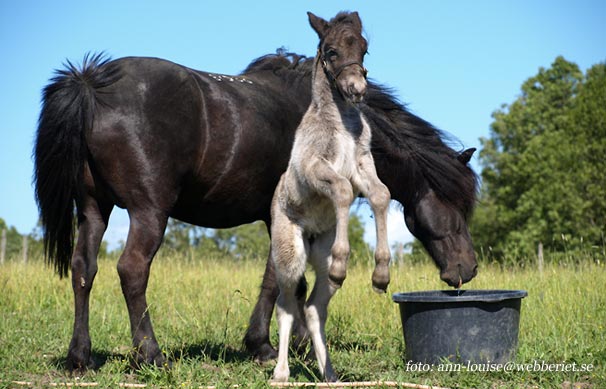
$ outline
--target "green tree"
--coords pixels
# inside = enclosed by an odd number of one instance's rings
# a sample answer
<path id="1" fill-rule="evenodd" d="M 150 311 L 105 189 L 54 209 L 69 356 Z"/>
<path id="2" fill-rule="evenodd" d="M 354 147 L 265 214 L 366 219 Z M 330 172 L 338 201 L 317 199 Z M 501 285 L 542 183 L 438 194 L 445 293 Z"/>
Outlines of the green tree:
<path id="1" fill-rule="evenodd" d="M 13 258 L 20 254 L 22 250 L 22 237 L 21 235 L 14 226 L 8 226 L 4 220 L 0 217 L 0 234 L 2 234 L 2 231 L 6 231 L 6 244 L 5 259 Z"/>
<path id="2" fill-rule="evenodd" d="M 213 240 L 219 249 L 236 259 L 257 259 L 266 260 L 268 257 L 270 245 L 269 235 L 264 222 L 256 222 L 229 229 L 216 230 L 212 236 Z"/>
<path id="3" fill-rule="evenodd" d="M 477 247 L 485 253 L 490 253 L 500 260 L 506 255 L 520 258 L 535 253 L 539 241 L 553 252 L 603 247 L 603 236 L 606 223 L 604 197 L 606 162 L 606 149 L 604 141 L 606 136 L 604 95 L 606 94 L 604 64 L 595 65 L 584 77 L 577 65 L 559 56 L 548 70 L 541 67 L 538 74 L 523 82 L 521 95 L 512 103 L 494 112 L 490 139 L 481 139 L 482 189 L 479 204 L 473 219 L 472 232 Z"/>

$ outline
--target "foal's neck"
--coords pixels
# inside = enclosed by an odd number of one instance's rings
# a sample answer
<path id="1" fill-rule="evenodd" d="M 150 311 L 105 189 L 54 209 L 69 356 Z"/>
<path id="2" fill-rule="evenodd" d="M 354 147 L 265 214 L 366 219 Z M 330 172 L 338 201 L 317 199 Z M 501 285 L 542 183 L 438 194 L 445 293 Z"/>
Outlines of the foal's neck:
<path id="1" fill-rule="evenodd" d="M 337 109 L 341 116 L 351 117 L 353 115 L 360 115 L 359 109 L 354 105 L 346 101 L 336 86 L 336 80 L 329 79 L 322 65 L 321 60 L 317 55 L 314 61 L 314 69 L 312 75 L 312 103 L 318 111 Z"/>

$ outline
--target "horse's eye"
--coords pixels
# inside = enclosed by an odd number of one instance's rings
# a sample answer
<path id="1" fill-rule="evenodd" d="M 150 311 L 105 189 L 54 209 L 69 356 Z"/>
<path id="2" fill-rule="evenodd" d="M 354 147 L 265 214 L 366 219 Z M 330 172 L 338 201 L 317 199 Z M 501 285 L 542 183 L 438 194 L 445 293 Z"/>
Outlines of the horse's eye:
<path id="1" fill-rule="evenodd" d="M 328 60 L 333 60 L 337 58 L 338 56 L 338 52 L 335 50 L 330 48 L 330 49 L 327 50 L 325 54 L 325 58 L 330 59 Z"/>

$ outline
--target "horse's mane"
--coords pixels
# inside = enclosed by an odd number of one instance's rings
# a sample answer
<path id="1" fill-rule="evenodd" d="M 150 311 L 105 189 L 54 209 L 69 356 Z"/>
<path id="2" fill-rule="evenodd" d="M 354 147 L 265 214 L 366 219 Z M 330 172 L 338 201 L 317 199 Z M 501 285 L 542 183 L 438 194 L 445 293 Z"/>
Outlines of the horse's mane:
<path id="1" fill-rule="evenodd" d="M 286 51 L 284 48 L 279 48 L 275 54 L 270 54 L 262 56 L 252 61 L 240 75 L 244 75 L 262 71 L 273 71 L 275 72 L 283 70 L 294 70 L 300 73 L 311 75 L 312 69 L 313 59 L 306 56 Z"/>
<path id="2" fill-rule="evenodd" d="M 477 176 L 468 166 L 457 159 L 460 153 L 452 148 L 446 143 L 455 143 L 455 139 L 409 111 L 395 96 L 390 88 L 370 80 L 363 111 L 373 128 L 373 134 L 378 131 L 387 142 L 373 142 L 373 153 L 380 155 L 396 154 L 400 160 L 405 160 L 413 171 L 413 176 L 417 179 L 421 176 L 440 198 L 461 210 L 466 216 L 470 215 L 475 205 L 477 190 Z M 311 77 L 313 58 L 289 52 L 280 48 L 276 54 L 271 54 L 260 57 L 249 64 L 242 74 L 247 74 L 263 71 L 271 71 L 285 78 L 294 73 L 299 77 L 308 75 Z"/>
<path id="3" fill-rule="evenodd" d="M 428 122 L 410 112 L 394 95 L 390 88 L 370 81 L 365 100 L 366 105 L 362 110 L 373 128 L 373 134 L 378 132 L 388 139 L 387 145 L 379 143 L 373 143 L 373 154 L 380 155 L 387 152 L 383 148 L 389 147 L 389 154 L 398 154 L 401 159 L 407 161 L 416 172 L 421 174 L 428 184 L 440 198 L 460 209 L 468 217 L 473 210 L 476 200 L 478 180 L 476 175 L 466 162 L 461 162 L 458 158 L 462 150 L 457 152 L 447 144 L 458 142 L 455 138 L 438 129 Z"/>

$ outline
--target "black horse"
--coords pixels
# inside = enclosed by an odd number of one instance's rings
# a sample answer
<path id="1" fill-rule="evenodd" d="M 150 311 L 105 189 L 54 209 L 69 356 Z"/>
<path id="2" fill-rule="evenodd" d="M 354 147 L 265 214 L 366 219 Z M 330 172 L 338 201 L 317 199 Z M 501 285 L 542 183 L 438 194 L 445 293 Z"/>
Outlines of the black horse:
<path id="1" fill-rule="evenodd" d="M 261 220 L 270 225 L 270 204 L 275 187 L 288 162 L 294 132 L 310 101 L 311 61 L 298 56 L 268 55 L 252 63 L 241 76 L 229 76 L 198 71 L 161 59 L 132 57 L 110 61 L 99 55 L 85 58 L 80 69 L 68 62 L 45 88 L 34 150 L 36 197 L 44 230 L 46 256 L 61 276 L 66 276 L 71 265 L 76 317 L 66 362 L 69 370 L 90 367 L 89 298 L 97 268 L 97 253 L 114 205 L 128 210 L 130 225 L 126 245 L 117 266 L 129 314 L 136 363 L 166 363 L 154 334 L 146 303 L 146 290 L 152 260 L 161 243 L 169 216 L 200 226 L 223 228 Z M 370 82 L 363 110 L 371 125 L 373 154 L 380 179 L 388 186 L 393 198 L 403 205 L 405 221 L 413 234 L 421 241 L 440 269 L 442 280 L 455 287 L 475 277 L 477 265 L 466 221 L 475 203 L 477 178 L 467 164 L 474 150 L 458 153 L 445 145 L 438 130 L 406 110 L 386 89 Z M 260 294 L 244 341 L 251 353 L 263 361 L 277 355 L 269 342 L 269 323 L 278 291 L 272 266 L 268 261 Z M 74 248 L 74 211 L 77 218 L 78 238 Z"/>

